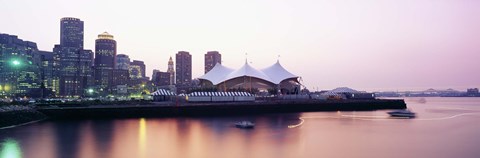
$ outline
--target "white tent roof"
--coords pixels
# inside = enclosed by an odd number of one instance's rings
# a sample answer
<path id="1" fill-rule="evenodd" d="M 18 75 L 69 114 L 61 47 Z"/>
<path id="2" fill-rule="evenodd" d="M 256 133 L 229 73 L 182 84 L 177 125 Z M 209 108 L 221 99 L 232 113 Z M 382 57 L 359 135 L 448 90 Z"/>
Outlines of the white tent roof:
<path id="1" fill-rule="evenodd" d="M 225 77 L 234 71 L 234 69 L 230 68 L 224 66 L 219 63 L 217 63 L 209 72 L 198 78 L 203 79 L 205 79 L 210 81 L 215 85 L 219 84 L 219 83 L 223 82 Z"/>
<path id="2" fill-rule="evenodd" d="M 225 81 L 239 77 L 247 76 L 252 77 L 258 78 L 275 84 L 278 84 L 284 80 L 292 78 L 297 78 L 298 76 L 293 74 L 289 72 L 280 64 L 278 59 L 276 63 L 264 69 L 258 70 L 249 65 L 247 61 L 245 63 L 242 67 L 236 70 L 229 68 L 217 63 L 214 68 L 204 75 L 198 78 L 203 79 L 211 81 L 215 85 Z"/>
<path id="3" fill-rule="evenodd" d="M 227 75 L 224 79 L 224 81 L 239 77 L 247 76 L 251 77 L 255 77 L 261 79 L 271 82 L 271 78 L 262 72 L 258 70 L 257 70 L 249 65 L 247 61 L 246 61 L 244 65 L 239 69 L 238 69 Z"/>
<path id="4" fill-rule="evenodd" d="M 295 75 L 286 70 L 279 62 L 277 59 L 277 62 L 274 64 L 266 68 L 260 70 L 264 73 L 269 76 L 271 80 L 274 84 L 278 84 L 282 81 L 286 79 L 292 78 L 296 78 L 299 77 Z"/>

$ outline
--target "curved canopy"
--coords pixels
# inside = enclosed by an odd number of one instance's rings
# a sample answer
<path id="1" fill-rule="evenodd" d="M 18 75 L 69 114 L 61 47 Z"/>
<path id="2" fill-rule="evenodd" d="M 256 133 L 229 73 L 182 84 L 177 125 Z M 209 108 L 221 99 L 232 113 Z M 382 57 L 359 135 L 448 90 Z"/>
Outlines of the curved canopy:
<path id="1" fill-rule="evenodd" d="M 270 77 L 266 75 L 262 72 L 258 70 L 257 70 L 249 65 L 248 62 L 245 62 L 245 63 L 241 68 L 234 71 L 227 75 L 224 79 L 224 81 L 225 81 L 239 77 L 247 76 L 250 77 L 254 77 L 265 80 L 271 82 Z"/>
<path id="2" fill-rule="evenodd" d="M 295 75 L 286 70 L 279 62 L 277 59 L 277 62 L 271 66 L 268 67 L 260 70 L 270 77 L 272 83 L 273 82 L 274 84 L 278 84 L 281 82 L 286 79 L 292 78 L 296 78 L 299 77 Z"/>
<path id="3" fill-rule="evenodd" d="M 293 74 L 288 71 L 280 64 L 278 59 L 276 63 L 266 68 L 259 70 L 255 69 L 246 62 L 242 67 L 236 70 L 229 68 L 217 63 L 214 68 L 204 75 L 198 78 L 210 81 L 214 85 L 233 79 L 246 76 L 249 77 L 253 77 L 267 81 L 274 84 L 280 84 L 283 80 L 294 78 L 298 78 L 299 76 Z"/>
<path id="4" fill-rule="evenodd" d="M 225 77 L 234 71 L 234 69 L 230 68 L 224 66 L 219 63 L 217 63 L 209 72 L 200 77 L 199 78 L 199 79 L 203 79 L 208 80 L 214 84 L 215 85 L 219 84 L 219 83 L 223 82 Z"/>

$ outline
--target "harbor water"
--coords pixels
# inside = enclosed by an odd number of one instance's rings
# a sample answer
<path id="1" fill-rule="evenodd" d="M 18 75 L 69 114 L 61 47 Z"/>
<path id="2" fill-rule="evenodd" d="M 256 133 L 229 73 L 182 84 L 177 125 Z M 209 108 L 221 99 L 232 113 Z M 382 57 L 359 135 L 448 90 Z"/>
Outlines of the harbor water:
<path id="1" fill-rule="evenodd" d="M 239 158 L 247 157 L 256 158 L 294 158 L 303 157 L 307 158 L 328 157 L 446 157 L 480 158 L 480 98 L 405 98 L 408 108 L 417 113 L 417 117 L 413 119 L 395 118 L 388 117 L 387 110 L 352 112 L 319 112 L 276 114 L 268 114 L 243 116 L 161 118 L 142 118 L 87 120 L 47 120 L 12 128 L 0 129 L 0 158 L 129 158 L 136 157 L 140 158 L 159 157 L 226 158 L 224 157 Z M 254 122 L 256 126 L 252 129 L 235 128 L 235 123 L 244 120 Z"/>

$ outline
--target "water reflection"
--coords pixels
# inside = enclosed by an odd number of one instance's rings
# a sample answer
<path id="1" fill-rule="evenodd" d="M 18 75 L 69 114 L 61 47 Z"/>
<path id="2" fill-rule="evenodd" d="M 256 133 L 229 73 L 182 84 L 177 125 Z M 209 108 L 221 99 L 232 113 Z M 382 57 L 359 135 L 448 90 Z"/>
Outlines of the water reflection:
<path id="1" fill-rule="evenodd" d="M 58 153 L 55 155 L 64 155 L 67 157 L 74 157 L 78 155 L 79 149 L 79 142 L 83 139 L 82 135 L 85 131 L 81 131 L 81 127 L 85 125 L 88 122 L 70 121 L 59 121 L 54 124 L 53 128 L 54 128 L 52 135 L 56 137 L 55 142 L 55 144 L 58 144 L 56 151 Z"/>
<path id="2" fill-rule="evenodd" d="M 146 123 L 145 118 L 141 118 L 139 124 L 139 130 L 138 134 L 139 138 L 138 137 L 139 141 L 139 157 L 141 157 L 142 158 L 146 156 L 146 147 L 147 143 L 146 141 L 147 135 L 146 131 L 147 131 L 146 127 Z"/>
<path id="3" fill-rule="evenodd" d="M 478 157 L 480 153 L 478 149 L 480 138 L 478 134 L 480 130 L 479 126 L 475 126 L 480 118 L 480 99 L 471 102 L 450 100 L 456 104 L 450 104 L 429 98 L 428 102 L 424 104 L 413 102 L 408 104 L 413 110 L 419 114 L 419 118 L 407 120 L 389 119 L 384 111 L 346 112 L 317 112 L 297 114 L 277 114 L 250 116 L 182 118 L 145 118 L 102 120 L 88 120 L 46 121 L 10 129 L 0 130 L 0 157 L 51 158 L 75 157 L 84 158 L 177 157 L 227 157 L 231 158 L 252 157 L 388 157 L 394 156 L 403 157 Z M 248 120 L 257 124 L 254 130 L 247 130 L 235 128 L 233 124 L 241 120 Z"/>
<path id="4" fill-rule="evenodd" d="M 0 157 L 3 158 L 21 158 L 22 156 L 21 148 L 20 147 L 18 142 L 12 139 L 6 139 L 2 144 L 0 152 Z"/>

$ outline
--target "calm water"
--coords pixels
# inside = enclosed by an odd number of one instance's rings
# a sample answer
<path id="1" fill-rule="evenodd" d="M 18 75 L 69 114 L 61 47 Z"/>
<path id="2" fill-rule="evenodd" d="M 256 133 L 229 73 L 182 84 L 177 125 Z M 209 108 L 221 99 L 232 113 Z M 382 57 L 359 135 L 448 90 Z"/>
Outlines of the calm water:
<path id="1" fill-rule="evenodd" d="M 310 157 L 314 158 L 323 157 L 451 157 L 476 158 L 480 157 L 480 98 L 406 98 L 407 106 L 418 114 L 417 119 L 390 119 L 384 111 L 360 112 L 319 112 L 292 114 L 278 114 L 234 117 L 182 118 L 95 120 L 57 121 L 46 121 L 9 129 L 0 130 L 0 158 L 15 158 L 19 157 L 34 158 L 57 158 L 70 157 L 91 158 L 180 157 L 219 158 L 230 157 L 234 158 L 253 157 L 263 158 L 268 157 Z M 256 129 L 249 130 L 234 128 L 233 123 L 240 120 L 251 120 L 257 124 Z"/>

